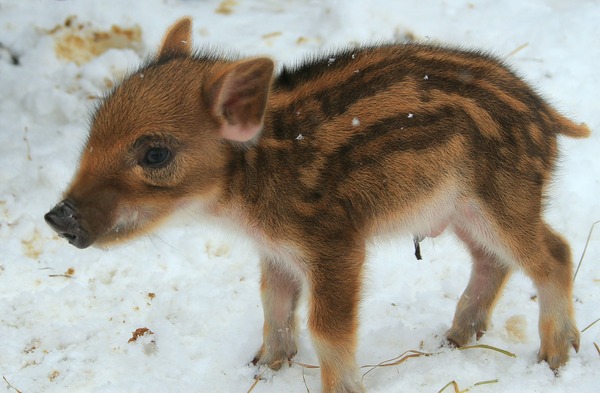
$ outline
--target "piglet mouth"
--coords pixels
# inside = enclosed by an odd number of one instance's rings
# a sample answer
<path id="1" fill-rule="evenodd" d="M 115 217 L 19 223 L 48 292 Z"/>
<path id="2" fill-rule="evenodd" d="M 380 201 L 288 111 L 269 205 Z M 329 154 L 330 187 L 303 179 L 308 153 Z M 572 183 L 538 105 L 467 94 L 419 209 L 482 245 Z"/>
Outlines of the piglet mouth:
<path id="1" fill-rule="evenodd" d="M 89 247 L 94 241 L 94 237 L 90 233 L 82 224 L 79 212 L 73 200 L 67 198 L 59 203 L 44 216 L 46 222 L 59 236 L 65 239 L 71 244 L 78 248 L 83 249 Z"/>

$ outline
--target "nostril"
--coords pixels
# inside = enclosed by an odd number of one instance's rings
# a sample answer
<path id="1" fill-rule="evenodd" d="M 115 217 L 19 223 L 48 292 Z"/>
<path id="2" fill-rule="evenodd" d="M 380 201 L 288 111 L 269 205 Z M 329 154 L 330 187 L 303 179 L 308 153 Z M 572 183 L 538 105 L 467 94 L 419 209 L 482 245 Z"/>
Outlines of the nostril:
<path id="1" fill-rule="evenodd" d="M 67 240 L 72 243 L 73 242 L 77 239 L 77 236 L 75 234 L 63 232 L 64 233 L 60 233 L 59 235 Z"/>
<path id="2" fill-rule="evenodd" d="M 64 218 L 74 218 L 75 213 L 76 209 L 74 203 L 71 199 L 66 199 L 62 201 L 54 208 L 57 210 L 58 214 Z"/>
<path id="3" fill-rule="evenodd" d="M 66 199 L 59 203 L 44 216 L 45 220 L 51 225 L 61 226 L 71 221 L 77 221 L 78 217 L 77 210 L 72 200 Z"/>
<path id="4" fill-rule="evenodd" d="M 52 228 L 56 230 L 61 227 L 60 218 L 59 213 L 58 215 L 54 208 L 53 210 L 44 215 L 45 220 Z"/>

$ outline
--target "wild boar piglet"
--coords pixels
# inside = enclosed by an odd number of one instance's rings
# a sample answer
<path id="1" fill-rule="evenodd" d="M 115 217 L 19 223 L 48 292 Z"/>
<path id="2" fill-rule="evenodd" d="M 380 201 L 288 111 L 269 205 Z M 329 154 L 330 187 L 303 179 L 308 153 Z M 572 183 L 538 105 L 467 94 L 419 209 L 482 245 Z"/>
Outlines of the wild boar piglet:
<path id="1" fill-rule="evenodd" d="M 572 296 L 572 263 L 569 244 L 542 219 L 545 192 L 557 160 L 557 136 L 586 137 L 590 130 L 563 117 L 501 62 L 484 53 L 417 44 L 384 44 L 343 50 L 274 72 L 274 61 L 263 57 L 236 59 L 209 52 L 191 50 L 191 19 L 178 20 L 167 32 L 157 55 L 122 81 L 102 100 L 93 116 L 89 136 L 76 173 L 61 202 L 44 217 L 56 232 L 78 248 L 120 242 L 147 232 L 173 211 L 192 204 L 243 229 L 260 250 L 261 292 L 264 309 L 264 342 L 252 361 L 278 369 L 297 353 L 296 307 L 304 289 L 308 299 L 308 325 L 320 363 L 323 392 L 364 392 L 355 361 L 359 306 L 367 241 L 374 236 L 391 233 L 425 237 L 451 229 L 465 244 L 474 259 L 470 281 L 459 301 L 447 340 L 458 347 L 485 333 L 493 305 L 512 270 L 520 269 L 532 279 L 538 291 L 540 347 L 538 358 L 555 370 L 568 360 L 570 347 L 579 348 L 579 333 L 574 320 Z"/>

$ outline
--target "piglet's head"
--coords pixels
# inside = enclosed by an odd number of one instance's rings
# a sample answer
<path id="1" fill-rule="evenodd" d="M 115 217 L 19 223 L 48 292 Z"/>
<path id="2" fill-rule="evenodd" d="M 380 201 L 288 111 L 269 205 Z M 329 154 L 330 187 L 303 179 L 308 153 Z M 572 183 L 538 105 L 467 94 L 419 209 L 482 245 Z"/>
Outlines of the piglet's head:
<path id="1" fill-rule="evenodd" d="M 273 61 L 263 58 L 234 61 L 191 53 L 191 19 L 184 18 L 173 25 L 167 32 L 157 56 L 118 85 L 100 104 L 92 119 L 90 133 L 77 172 L 62 201 L 45 215 L 46 222 L 61 236 L 77 247 L 84 248 L 94 244 L 104 245 L 144 233 L 178 207 L 192 200 L 209 203 L 216 200 L 225 186 L 228 163 L 232 150 L 259 137 L 262 128 L 273 71 Z"/>

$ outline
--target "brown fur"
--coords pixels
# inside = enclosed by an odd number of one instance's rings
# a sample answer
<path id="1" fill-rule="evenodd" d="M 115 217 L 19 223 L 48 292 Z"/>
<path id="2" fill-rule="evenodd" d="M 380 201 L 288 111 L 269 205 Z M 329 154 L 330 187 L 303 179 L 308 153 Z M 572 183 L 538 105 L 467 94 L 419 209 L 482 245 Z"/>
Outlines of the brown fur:
<path id="1" fill-rule="evenodd" d="M 253 362 L 278 368 L 296 354 L 297 325 L 295 311 L 302 287 L 309 293 L 309 326 L 321 364 L 323 392 L 359 392 L 364 390 L 356 375 L 355 353 L 365 245 L 372 236 L 392 232 L 420 236 L 435 235 L 450 226 L 470 249 L 474 263 L 471 279 L 458 305 L 448 339 L 459 346 L 484 333 L 494 303 L 512 269 L 522 268 L 539 290 L 541 347 L 538 358 L 556 369 L 568 360 L 570 346 L 578 348 L 580 337 L 573 318 L 571 257 L 568 245 L 542 219 L 543 198 L 557 158 L 557 136 L 586 137 L 590 130 L 561 116 L 528 86 L 497 60 L 481 53 L 421 45 L 382 45 L 342 51 L 331 57 L 316 58 L 295 68 L 284 68 L 273 78 L 273 62 L 266 58 L 233 60 L 211 54 L 191 53 L 191 21 L 186 17 L 168 30 L 158 56 L 118 85 L 97 108 L 78 172 L 65 196 L 75 208 L 78 227 L 90 240 L 79 245 L 114 243 L 144 232 L 180 206 L 198 202 L 207 213 L 228 219 L 243 229 L 261 248 L 261 289 L 265 315 L 264 343 Z M 152 165 L 151 149 L 157 154 L 169 150 L 169 159 L 157 166 Z"/>

